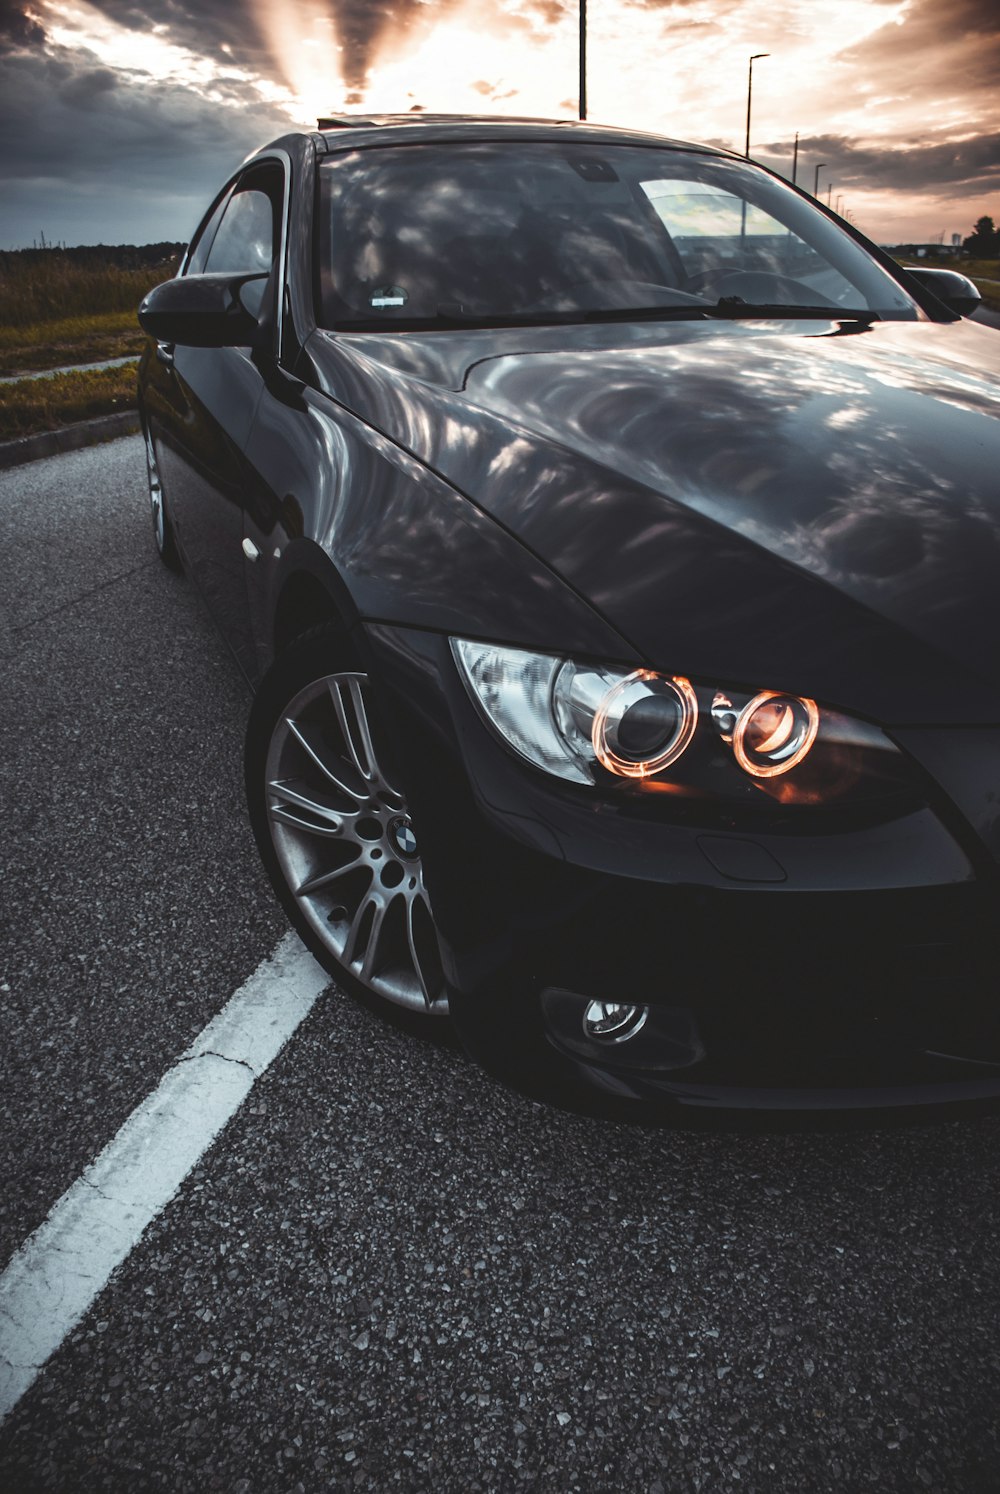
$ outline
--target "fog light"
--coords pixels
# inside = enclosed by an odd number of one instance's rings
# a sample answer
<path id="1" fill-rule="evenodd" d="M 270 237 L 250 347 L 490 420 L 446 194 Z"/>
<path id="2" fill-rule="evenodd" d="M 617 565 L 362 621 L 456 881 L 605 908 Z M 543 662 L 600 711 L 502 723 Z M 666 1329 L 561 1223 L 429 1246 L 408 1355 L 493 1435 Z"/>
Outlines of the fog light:
<path id="1" fill-rule="evenodd" d="M 634 1037 L 645 1024 L 649 1011 L 648 1007 L 620 1003 L 592 1001 L 586 1006 L 583 1017 L 583 1029 L 586 1037 L 605 1043 L 623 1043 Z"/>

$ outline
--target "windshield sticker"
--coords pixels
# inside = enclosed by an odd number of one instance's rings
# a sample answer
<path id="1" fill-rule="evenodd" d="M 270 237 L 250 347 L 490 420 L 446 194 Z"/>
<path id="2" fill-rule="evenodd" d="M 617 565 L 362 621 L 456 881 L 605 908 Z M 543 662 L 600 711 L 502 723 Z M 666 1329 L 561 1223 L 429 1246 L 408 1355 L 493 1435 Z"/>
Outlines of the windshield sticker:
<path id="1" fill-rule="evenodd" d="M 408 299 L 407 291 L 400 287 L 391 285 L 373 289 L 370 298 L 370 304 L 373 308 L 396 307 L 405 305 Z"/>

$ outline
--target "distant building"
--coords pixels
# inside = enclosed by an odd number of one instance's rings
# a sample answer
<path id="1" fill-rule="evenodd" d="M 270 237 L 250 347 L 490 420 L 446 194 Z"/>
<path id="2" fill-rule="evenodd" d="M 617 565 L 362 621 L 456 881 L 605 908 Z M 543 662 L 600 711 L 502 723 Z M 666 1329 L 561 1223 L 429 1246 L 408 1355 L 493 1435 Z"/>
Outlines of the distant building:
<path id="1" fill-rule="evenodd" d="M 920 259 L 951 258 L 963 254 L 961 234 L 953 234 L 951 244 L 945 244 L 941 242 L 927 243 L 909 243 L 883 246 L 894 256 L 906 256 Z"/>

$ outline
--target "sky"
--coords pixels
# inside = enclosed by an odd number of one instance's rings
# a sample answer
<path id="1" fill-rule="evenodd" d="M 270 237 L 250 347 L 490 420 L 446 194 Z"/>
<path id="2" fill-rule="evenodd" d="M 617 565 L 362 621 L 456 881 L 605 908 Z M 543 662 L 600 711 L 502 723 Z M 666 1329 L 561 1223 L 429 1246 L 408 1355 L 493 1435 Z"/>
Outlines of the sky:
<path id="1" fill-rule="evenodd" d="M 319 113 L 412 111 L 577 117 L 579 0 L 4 0 L 0 2 L 0 248 L 26 247 L 42 239 L 69 244 L 186 241 L 215 191 L 248 153 L 291 128 L 312 128 Z M 997 0 L 588 0 L 588 118 L 744 150 L 748 58 L 766 52 L 754 65 L 751 156 L 791 178 L 794 135 L 799 132 L 798 182 L 811 189 L 820 163 L 819 191 L 878 242 L 931 241 L 966 235 L 984 213 L 1000 221 L 1000 10 Z"/>

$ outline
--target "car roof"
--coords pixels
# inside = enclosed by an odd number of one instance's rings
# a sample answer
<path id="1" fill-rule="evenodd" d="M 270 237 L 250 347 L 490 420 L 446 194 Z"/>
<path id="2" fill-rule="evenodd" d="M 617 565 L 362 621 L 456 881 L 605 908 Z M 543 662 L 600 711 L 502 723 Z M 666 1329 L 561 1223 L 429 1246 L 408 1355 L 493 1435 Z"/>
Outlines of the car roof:
<path id="1" fill-rule="evenodd" d="M 521 140 L 565 139 L 570 135 L 579 143 L 635 144 L 691 150 L 725 156 L 734 154 L 718 146 L 674 139 L 645 131 L 569 119 L 550 119 L 516 116 L 431 114 L 424 111 L 399 114 L 322 116 L 318 121 L 318 131 L 312 138 L 327 152 L 350 146 L 395 141 L 411 141 L 417 137 L 438 140 L 488 140 L 510 138 Z"/>

